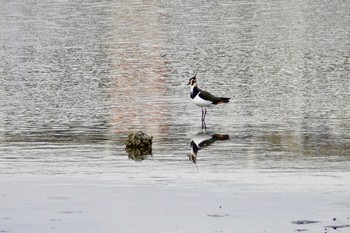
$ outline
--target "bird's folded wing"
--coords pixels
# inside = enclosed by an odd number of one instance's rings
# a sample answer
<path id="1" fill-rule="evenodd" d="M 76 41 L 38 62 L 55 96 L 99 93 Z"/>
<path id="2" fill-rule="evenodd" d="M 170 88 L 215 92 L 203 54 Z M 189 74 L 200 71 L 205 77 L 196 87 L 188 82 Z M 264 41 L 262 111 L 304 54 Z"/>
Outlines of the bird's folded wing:
<path id="1" fill-rule="evenodd" d="M 217 100 L 218 98 L 208 92 L 204 91 L 201 90 L 199 94 L 199 98 L 200 96 L 201 98 L 206 100 L 213 101 Z"/>

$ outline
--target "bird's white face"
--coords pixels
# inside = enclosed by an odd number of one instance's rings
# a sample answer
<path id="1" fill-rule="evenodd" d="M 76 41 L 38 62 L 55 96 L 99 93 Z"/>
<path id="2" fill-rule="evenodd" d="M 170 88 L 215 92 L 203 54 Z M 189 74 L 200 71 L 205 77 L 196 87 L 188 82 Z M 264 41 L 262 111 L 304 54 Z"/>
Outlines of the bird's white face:
<path id="1" fill-rule="evenodd" d="M 188 84 L 188 85 L 192 87 L 197 86 L 196 77 L 195 75 L 194 77 L 190 78 Z"/>

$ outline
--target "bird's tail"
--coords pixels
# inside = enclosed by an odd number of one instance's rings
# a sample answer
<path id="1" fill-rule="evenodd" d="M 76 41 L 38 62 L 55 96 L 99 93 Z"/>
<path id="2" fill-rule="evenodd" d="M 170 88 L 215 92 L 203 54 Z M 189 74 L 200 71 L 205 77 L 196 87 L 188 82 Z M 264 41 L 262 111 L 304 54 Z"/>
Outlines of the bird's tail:
<path id="1" fill-rule="evenodd" d="M 229 103 L 230 98 L 220 97 L 218 98 L 212 103 L 216 104 Z"/>
<path id="2" fill-rule="evenodd" d="M 224 134 L 217 134 L 213 135 L 213 138 L 216 140 L 221 140 L 221 141 L 230 139 L 229 136 L 230 135 Z"/>

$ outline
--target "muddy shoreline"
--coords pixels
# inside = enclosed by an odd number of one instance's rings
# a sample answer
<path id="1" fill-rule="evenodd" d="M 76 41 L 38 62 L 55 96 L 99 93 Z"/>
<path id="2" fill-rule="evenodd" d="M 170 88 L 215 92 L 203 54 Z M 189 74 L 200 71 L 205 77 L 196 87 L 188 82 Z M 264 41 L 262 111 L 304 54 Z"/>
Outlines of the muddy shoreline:
<path id="1" fill-rule="evenodd" d="M 347 232 L 349 228 L 349 202 L 348 193 L 285 192 L 257 191 L 252 187 L 242 192 L 243 185 L 238 184 L 228 184 L 224 187 L 216 184 L 199 184 L 195 186 L 185 184 L 181 186 L 145 183 L 134 184 L 128 185 L 112 180 L 77 178 L 43 178 L 30 179 L 11 178 L 0 180 L 2 189 L 0 193 L 0 232 L 102 232 L 248 232 L 252 233 L 265 232 Z"/>

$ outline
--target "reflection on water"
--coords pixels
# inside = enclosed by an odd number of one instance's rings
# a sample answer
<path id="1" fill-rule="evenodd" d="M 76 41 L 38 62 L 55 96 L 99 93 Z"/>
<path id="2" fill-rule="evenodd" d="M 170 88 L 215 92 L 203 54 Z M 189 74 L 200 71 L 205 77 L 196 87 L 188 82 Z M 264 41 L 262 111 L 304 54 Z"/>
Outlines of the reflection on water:
<path id="1" fill-rule="evenodd" d="M 229 135 L 225 134 L 217 134 L 214 132 L 210 132 L 202 131 L 194 135 L 191 139 L 190 145 L 191 149 L 191 153 L 189 156 L 189 160 L 196 164 L 199 150 L 203 149 L 211 145 L 215 142 L 219 140 L 223 141 L 229 139 Z"/>
<path id="2" fill-rule="evenodd" d="M 166 180 L 189 179 L 194 167 L 187 164 L 188 142 L 199 129 L 199 109 L 190 102 L 187 80 L 198 70 L 198 80 L 203 88 L 231 98 L 232 102 L 212 109 L 205 118 L 210 130 L 229 134 L 231 139 L 218 146 L 209 147 L 201 152 L 201 172 L 206 172 L 205 180 L 236 180 L 241 174 L 232 171 L 247 171 L 259 173 L 312 172 L 343 172 L 338 176 L 345 177 L 350 163 L 350 135 L 349 28 L 348 14 L 350 7 L 349 1 L 336 2 L 302 1 L 292 3 L 287 1 L 239 1 L 203 2 L 178 0 L 169 2 L 155 0 L 144 2 L 92 1 L 76 2 L 66 1 L 41 2 L 13 0 L 2 3 L 0 18 L 0 100 L 0 168 L 2 174 L 110 174 L 124 178 L 136 177 L 142 169 L 143 178 Z M 130 131 L 143 130 L 154 137 L 153 154 L 139 166 L 127 159 L 123 141 Z"/>
<path id="3" fill-rule="evenodd" d="M 146 159 L 150 156 L 152 155 L 152 148 L 150 147 L 131 148 L 126 147 L 126 149 L 125 149 L 128 154 L 128 158 L 133 160 L 137 162 L 140 162 Z"/>
<path id="4" fill-rule="evenodd" d="M 169 108 L 164 100 L 168 95 L 168 86 L 167 69 L 166 65 L 167 61 L 164 55 L 166 36 L 164 32 L 164 25 L 160 19 L 162 12 L 157 1 L 151 1 L 146 4 L 138 4 L 131 8 L 129 4 L 121 4 L 113 13 L 112 20 L 119 23 L 111 30 L 115 37 L 113 43 L 116 43 L 115 50 L 110 54 L 114 59 L 113 67 L 115 72 L 111 91 L 112 99 L 116 102 L 111 104 L 112 117 L 111 115 L 111 123 L 117 127 L 113 127 L 113 133 L 120 134 L 124 134 L 132 128 L 144 130 L 157 138 L 159 134 L 166 134 L 169 130 L 169 124 L 167 120 L 169 113 Z"/>

